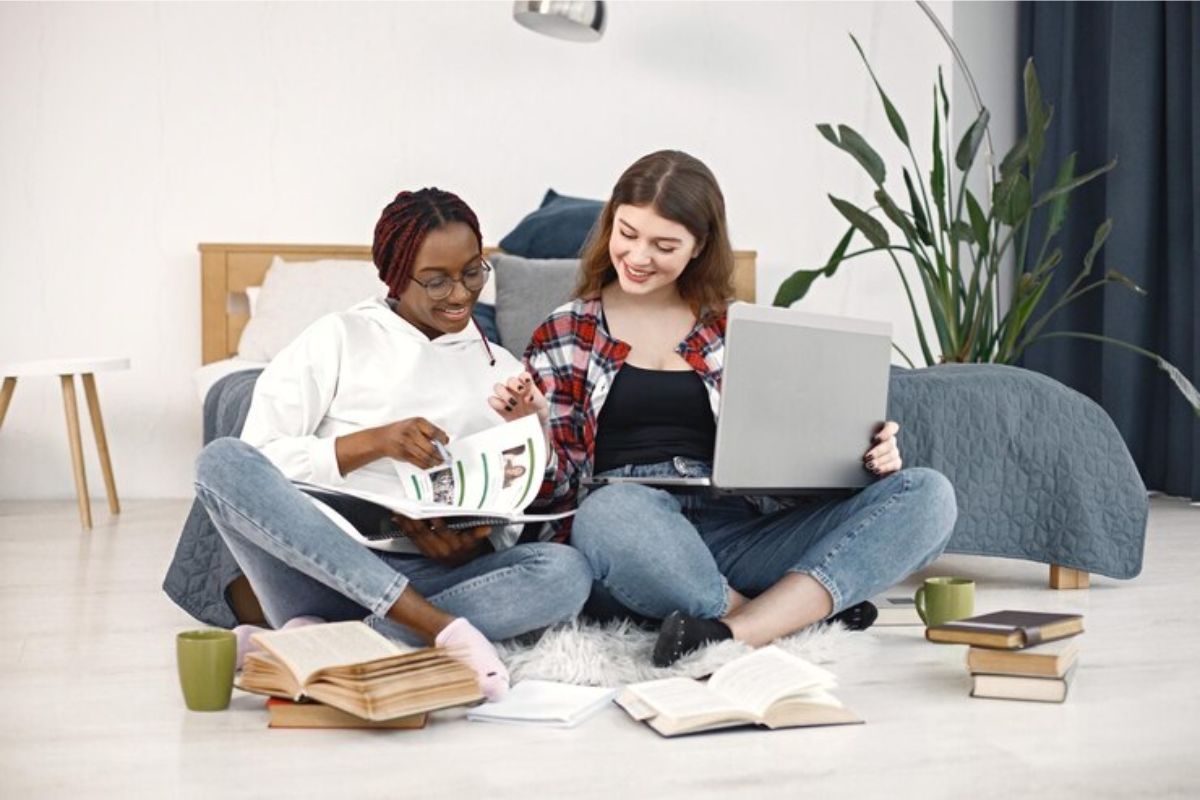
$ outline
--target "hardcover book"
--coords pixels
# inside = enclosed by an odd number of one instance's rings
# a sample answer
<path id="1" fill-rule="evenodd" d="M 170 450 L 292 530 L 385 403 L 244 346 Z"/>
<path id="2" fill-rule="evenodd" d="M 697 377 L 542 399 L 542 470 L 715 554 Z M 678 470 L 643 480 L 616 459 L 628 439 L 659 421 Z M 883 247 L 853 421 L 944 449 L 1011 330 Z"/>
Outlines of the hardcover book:
<path id="1" fill-rule="evenodd" d="M 1062 677 L 1077 661 L 1079 650 L 1078 636 L 1039 645 L 1022 650 L 1010 651 L 976 647 L 969 647 L 966 664 L 972 673 L 981 673 L 1036 677 Z"/>
<path id="2" fill-rule="evenodd" d="M 976 616 L 928 628 L 925 637 L 930 641 L 940 643 L 966 644 L 986 648 L 1017 650 L 1076 635 L 1083 631 L 1083 615 L 1006 610 Z"/>
<path id="3" fill-rule="evenodd" d="M 978 674 L 973 676 L 973 684 L 972 697 L 1061 703 L 1065 700 L 1070 686 L 1078 670 L 1073 668 L 1060 678 L 1030 677 L 1007 675 Z"/>
<path id="4" fill-rule="evenodd" d="M 271 696 L 266 703 L 269 718 L 268 727 L 273 728 L 377 729 L 419 729 L 425 726 L 428 715 L 423 713 L 381 721 L 370 721 L 325 704 L 313 702 L 298 702 Z"/>

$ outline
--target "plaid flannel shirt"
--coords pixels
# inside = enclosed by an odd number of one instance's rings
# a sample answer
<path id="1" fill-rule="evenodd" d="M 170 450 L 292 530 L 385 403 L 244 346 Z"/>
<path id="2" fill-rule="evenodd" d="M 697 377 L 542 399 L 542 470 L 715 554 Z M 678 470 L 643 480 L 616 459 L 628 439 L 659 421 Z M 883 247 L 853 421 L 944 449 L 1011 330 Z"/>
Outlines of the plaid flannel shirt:
<path id="1" fill-rule="evenodd" d="M 575 506 L 580 480 L 592 473 L 597 421 L 611 387 L 630 350 L 629 345 L 612 337 L 606 329 L 600 299 L 578 299 L 556 309 L 535 331 L 525 354 L 526 365 L 549 404 L 552 451 L 536 505 L 548 512 L 568 511 Z M 700 376 L 708 392 L 711 408 L 716 418 L 724 360 L 726 315 L 699 321 L 675 350 Z M 564 541 L 569 537 L 571 517 L 553 524 L 553 540 Z"/>

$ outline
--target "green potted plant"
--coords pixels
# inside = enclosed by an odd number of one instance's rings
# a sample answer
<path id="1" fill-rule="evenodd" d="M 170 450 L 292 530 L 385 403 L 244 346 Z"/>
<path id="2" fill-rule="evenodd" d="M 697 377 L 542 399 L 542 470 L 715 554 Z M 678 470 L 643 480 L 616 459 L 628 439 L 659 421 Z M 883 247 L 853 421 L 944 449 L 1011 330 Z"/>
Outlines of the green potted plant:
<path id="1" fill-rule="evenodd" d="M 1043 100 L 1032 58 L 1024 68 L 1025 133 L 1000 162 L 999 175 L 990 167 L 991 198 L 977 198 L 967 187 L 967 177 L 975 163 L 989 125 L 989 112 L 983 107 L 954 150 L 950 148 L 950 106 L 940 68 L 933 92 L 932 166 L 927 177 L 919 165 L 903 118 L 889 99 L 857 40 L 850 36 L 880 95 L 891 129 L 907 151 L 911 164 L 900 167 L 904 193 L 895 195 L 886 186 L 888 170 L 879 154 L 858 132 L 846 125 L 817 125 L 823 137 L 856 160 L 873 180 L 875 205 L 865 209 L 831 194 L 829 200 L 850 225 L 823 266 L 795 272 L 780 285 L 773 304 L 787 307 L 800 300 L 819 277 L 832 277 L 843 263 L 870 253 L 885 252 L 894 264 L 910 305 L 924 364 L 967 362 L 1014 363 L 1033 343 L 1056 336 L 1097 340 L 1128 349 L 1157 362 L 1200 417 L 1200 392 L 1177 368 L 1155 353 L 1114 338 L 1079 332 L 1042 332 L 1050 317 L 1083 294 L 1111 285 L 1145 295 L 1144 290 L 1117 270 L 1094 271 L 1095 260 L 1112 229 L 1112 218 L 1100 224 L 1071 284 L 1053 301 L 1046 293 L 1056 270 L 1065 268 L 1062 249 L 1053 244 L 1068 214 L 1070 193 L 1115 168 L 1117 159 L 1078 175 L 1074 153 L 1058 166 L 1053 187 L 1034 198 L 1032 190 L 1036 173 L 1051 166 L 1043 163 L 1044 140 L 1054 112 Z M 1002 306 L 997 278 L 1010 251 L 1014 257 L 1016 279 L 1007 309 Z M 1042 242 L 1031 242 L 1031 224 L 1037 214 L 1046 220 Z M 915 293 L 900 263 L 910 261 L 921 281 L 920 292 Z M 918 295 L 927 305 L 933 328 L 931 337 L 919 314 Z M 890 222 L 901 238 L 897 241 L 878 215 Z M 860 237 L 866 244 L 853 252 L 850 245 Z M 902 358 L 912 367 L 913 359 L 897 347 Z"/>

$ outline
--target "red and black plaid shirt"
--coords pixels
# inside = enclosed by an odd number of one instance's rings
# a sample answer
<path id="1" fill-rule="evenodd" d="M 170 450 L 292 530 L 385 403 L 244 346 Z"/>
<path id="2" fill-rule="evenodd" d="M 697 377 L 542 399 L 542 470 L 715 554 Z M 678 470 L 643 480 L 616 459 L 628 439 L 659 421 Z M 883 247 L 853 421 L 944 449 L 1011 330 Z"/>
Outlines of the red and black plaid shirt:
<path id="1" fill-rule="evenodd" d="M 549 512 L 567 511 L 574 507 L 580 480 L 592 472 L 597 421 L 615 377 L 627 357 L 631 346 L 610 336 L 604 324 L 600 299 L 578 299 L 555 310 L 535 331 L 524 359 L 538 386 L 548 399 L 553 450 L 537 503 L 540 509 Z M 717 413 L 725 349 L 726 316 L 722 314 L 698 322 L 676 351 L 699 374 L 707 390 L 714 417 Z M 570 517 L 555 524 L 553 539 L 564 542 L 570 535 Z"/>

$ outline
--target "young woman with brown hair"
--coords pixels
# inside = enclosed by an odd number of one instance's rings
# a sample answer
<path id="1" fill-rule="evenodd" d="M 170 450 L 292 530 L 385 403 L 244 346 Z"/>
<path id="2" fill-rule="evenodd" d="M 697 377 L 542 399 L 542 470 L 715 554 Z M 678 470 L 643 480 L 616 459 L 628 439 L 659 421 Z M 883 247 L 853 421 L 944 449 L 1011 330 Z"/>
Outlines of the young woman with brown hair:
<path id="1" fill-rule="evenodd" d="M 557 461 L 554 478 L 543 487 L 543 496 L 569 507 L 584 475 L 709 475 L 724 356 L 725 310 L 732 293 L 733 258 L 720 188 L 706 165 L 685 153 L 662 150 L 639 159 L 618 180 L 582 259 L 582 274 L 574 301 L 557 309 L 535 332 L 525 357 L 537 388 L 517 395 L 499 386 L 497 396 L 522 408 L 548 407 Z M 587 557 L 597 579 L 590 608 L 616 608 L 633 616 L 662 621 L 653 661 L 664 666 L 706 642 L 733 637 L 757 646 L 833 616 L 858 629 L 873 623 L 876 610 L 864 600 L 932 561 L 943 550 L 956 518 L 954 491 L 940 473 L 920 468 L 902 470 L 894 421 L 880 428 L 864 456 L 864 466 L 880 479 L 849 499 L 786 505 L 769 498 L 700 496 L 627 483 L 589 492 L 570 525 L 571 542 Z"/>

